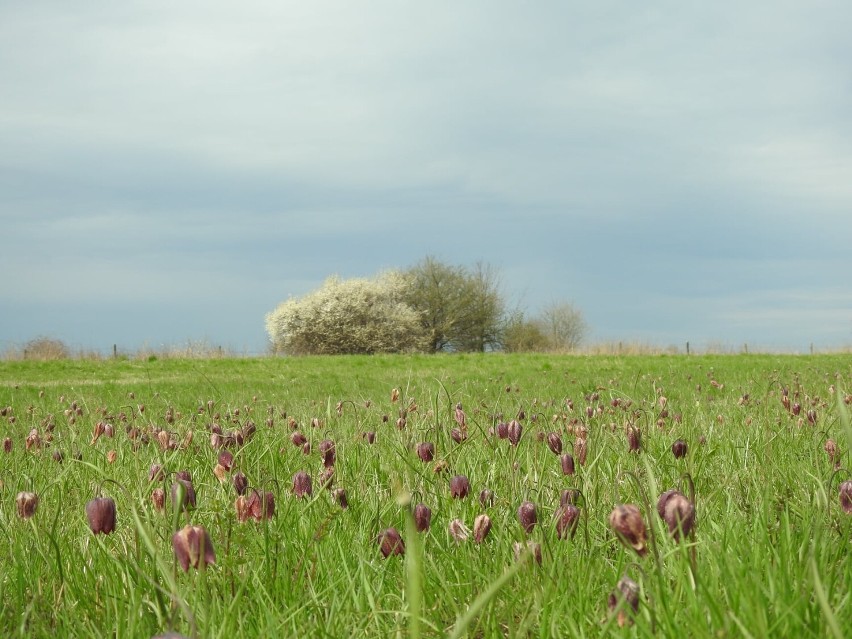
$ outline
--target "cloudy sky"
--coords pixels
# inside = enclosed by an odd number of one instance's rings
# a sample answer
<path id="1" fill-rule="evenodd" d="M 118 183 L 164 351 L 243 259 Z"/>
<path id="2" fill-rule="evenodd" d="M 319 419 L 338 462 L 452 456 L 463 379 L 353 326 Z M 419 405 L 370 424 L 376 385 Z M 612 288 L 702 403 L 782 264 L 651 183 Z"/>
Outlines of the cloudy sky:
<path id="1" fill-rule="evenodd" d="M 591 328 L 589 342 L 634 341 L 664 346 L 684 343 L 799 351 L 852 345 L 852 3 L 838 1 L 696 2 L 285 2 L 22 2 L 0 1 L 0 351 L 42 334 L 57 337 L 77 348 L 152 347 L 202 341 L 249 353 L 265 350 L 264 315 L 284 299 L 311 291 L 331 273 L 350 278 L 413 264 L 428 254 L 453 264 L 488 263 L 500 269 L 506 297 L 531 314 L 551 301 L 569 300 L 582 309 Z"/>

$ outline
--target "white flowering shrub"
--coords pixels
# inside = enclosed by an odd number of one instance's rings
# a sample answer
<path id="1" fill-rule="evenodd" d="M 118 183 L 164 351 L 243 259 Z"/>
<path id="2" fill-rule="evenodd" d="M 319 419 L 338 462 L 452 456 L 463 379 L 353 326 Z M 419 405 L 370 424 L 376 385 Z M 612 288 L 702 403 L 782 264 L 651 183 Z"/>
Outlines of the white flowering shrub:
<path id="1" fill-rule="evenodd" d="M 290 354 L 363 354 L 423 351 L 426 347 L 425 333 L 418 313 L 403 300 L 409 285 L 407 277 L 396 271 L 389 271 L 371 279 L 361 278 L 343 280 L 335 276 L 327 279 L 320 288 L 302 297 L 287 300 L 266 316 L 266 328 L 274 351 Z"/>

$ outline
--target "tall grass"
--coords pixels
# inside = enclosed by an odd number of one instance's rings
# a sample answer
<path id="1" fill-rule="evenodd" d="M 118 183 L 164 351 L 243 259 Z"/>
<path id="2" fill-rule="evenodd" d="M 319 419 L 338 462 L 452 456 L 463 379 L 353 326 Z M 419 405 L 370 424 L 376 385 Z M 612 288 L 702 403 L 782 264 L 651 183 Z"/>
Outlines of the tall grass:
<path id="1" fill-rule="evenodd" d="M 852 520 L 838 504 L 837 486 L 847 475 L 852 437 L 847 418 L 852 362 L 844 356 L 677 356 L 595 357 L 491 354 L 483 355 L 201 360 L 10 361 L 0 363 L 1 436 L 12 440 L 11 453 L 0 453 L 0 635 L 12 637 L 149 637 L 170 630 L 197 637 L 490 636 L 695 636 L 852 636 L 850 533 Z M 655 511 L 661 491 L 680 487 L 687 494 L 685 474 L 694 479 L 697 519 L 694 539 L 675 543 Z M 148 482 L 152 463 L 191 473 L 198 496 L 195 511 L 155 513 L 149 496 L 157 485 L 169 490 L 173 478 Z M 174 561 L 171 535 L 188 522 L 208 529 L 218 560 L 205 570 L 182 571 Z M 277 498 L 274 518 L 237 523 L 231 475 L 237 470 Z M 623 546 L 608 525 L 609 512 L 619 503 L 635 503 L 642 512 L 652 550 L 643 558 Z M 233 432 L 255 422 L 255 436 L 234 452 L 235 468 L 222 484 L 213 473 L 219 451 L 210 447 L 211 424 Z M 640 603 L 632 625 L 620 628 L 606 600 L 624 574 L 640 584 Z M 587 462 L 568 477 L 540 435 L 558 431 L 567 451 L 583 429 L 589 446 Z M 116 499 L 119 526 L 112 535 L 92 535 L 85 519 L 84 504 L 99 493 Z M 563 488 L 581 489 L 581 522 L 574 539 L 557 539 L 553 520 Z M 329 437 L 336 442 L 335 486 L 346 488 L 350 507 L 344 510 L 317 482 L 323 469 L 318 442 Z M 452 518 L 471 524 L 484 511 L 494 523 L 484 543 L 456 542 L 446 530 Z M 376 538 L 388 526 L 402 531 L 407 554 L 383 558 Z M 524 433 L 516 447 L 490 433 L 499 421 L 520 417 Z M 414 533 L 409 506 L 421 500 L 434 510 L 430 532 Z M 19 519 L 14 499 L 20 491 L 35 491 L 41 500 L 33 519 Z M 291 477 L 301 469 L 313 476 L 313 496 L 299 500 L 290 493 Z M 516 518 L 517 507 L 526 499 L 536 504 L 539 522 L 528 536 Z M 470 478 L 471 495 L 452 500 L 448 480 L 457 473 Z M 451 436 L 457 402 L 466 414 L 467 439 L 457 444 Z M 515 560 L 513 544 L 540 543 L 542 559 Z M 642 430 L 642 453 L 628 453 L 626 422 Z M 435 442 L 436 461 L 422 463 L 413 450 L 419 441 Z M 289 441 L 294 427 L 313 445 L 309 455 Z M 838 470 L 823 449 L 829 437 L 841 448 Z M 679 437 L 689 442 L 687 457 L 675 460 L 670 445 Z M 116 435 L 92 439 L 97 422 L 114 424 Z M 495 491 L 494 506 L 482 506 L 477 497 L 483 487 Z M 796 416 L 781 403 L 783 389 L 802 407 Z M 43 445 L 26 450 L 25 439 L 35 428 Z M 177 444 L 172 450 L 158 445 L 158 428 Z M 366 443 L 365 431 L 377 432 L 374 446 Z M 403 408 L 407 422 L 402 430 L 395 425 Z"/>

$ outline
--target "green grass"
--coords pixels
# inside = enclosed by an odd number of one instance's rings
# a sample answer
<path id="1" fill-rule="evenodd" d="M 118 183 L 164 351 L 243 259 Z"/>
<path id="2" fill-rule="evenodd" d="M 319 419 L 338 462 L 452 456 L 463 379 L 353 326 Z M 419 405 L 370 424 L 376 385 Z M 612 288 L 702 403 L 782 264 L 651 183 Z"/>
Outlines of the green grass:
<path id="1" fill-rule="evenodd" d="M 852 637 L 851 519 L 839 506 L 836 487 L 850 474 L 836 471 L 822 447 L 829 436 L 839 444 L 843 469 L 848 468 L 852 434 L 843 398 L 851 389 L 849 356 L 593 356 L 483 355 L 124 361 L 0 362 L 0 407 L 13 407 L 0 423 L 0 438 L 11 437 L 13 450 L 0 456 L 0 637 L 148 637 L 170 630 L 197 637 L 435 637 L 439 636 Z M 276 514 L 270 521 L 237 523 L 232 485 L 218 482 L 212 471 L 219 453 L 209 446 L 213 415 L 226 432 L 255 421 L 258 432 L 243 448 L 233 448 L 235 463 L 253 485 L 276 493 Z M 190 470 L 197 493 L 197 508 L 189 514 L 153 512 L 148 470 L 155 461 L 171 471 Z M 685 485 L 685 472 L 694 479 L 697 515 L 695 539 L 678 545 L 670 539 L 655 509 L 660 492 Z M 189 521 L 211 532 L 217 564 L 185 573 L 175 564 L 170 536 Z M 652 552 L 642 559 L 619 543 L 607 520 L 617 503 L 637 503 L 652 534 Z M 536 435 L 557 430 L 570 453 L 573 427 L 588 429 L 588 462 L 572 477 L 563 476 L 558 459 Z M 607 608 L 607 597 L 624 573 L 641 585 L 640 607 L 633 626 L 619 628 Z M 582 489 L 585 508 L 574 540 L 558 540 L 552 519 L 566 487 Z M 351 507 L 344 511 L 316 484 L 323 465 L 316 448 L 325 437 L 336 441 L 335 485 L 345 487 Z M 513 543 L 527 540 L 515 514 L 524 499 L 536 503 L 539 523 L 529 537 L 542 546 L 543 562 L 514 559 Z M 100 493 L 117 501 L 118 529 L 107 537 L 89 532 L 84 505 Z M 446 531 L 450 519 L 461 518 L 469 528 L 482 511 L 494 521 L 485 543 L 455 542 Z M 191 446 L 165 451 L 156 442 L 135 446 L 125 429 L 149 432 L 155 427 L 172 431 L 180 442 L 192 431 Z M 517 448 L 488 434 L 499 414 L 508 422 L 522 409 L 524 434 Z M 402 532 L 407 556 L 383 558 L 375 537 L 390 525 Z M 437 474 L 413 452 L 419 441 L 432 441 L 449 470 Z M 408 509 L 420 500 L 434 511 L 430 533 L 415 534 Z M 39 494 L 38 511 L 30 521 L 18 517 L 14 497 L 25 489 Z M 301 469 L 314 477 L 313 498 L 297 499 L 289 492 L 293 475 Z M 470 437 L 460 445 L 450 438 L 455 403 L 463 403 Z M 642 431 L 642 454 L 628 453 L 624 424 L 631 418 Z M 448 479 L 458 473 L 470 478 L 471 496 L 451 500 Z M 290 418 L 314 445 L 309 456 L 290 443 Z M 783 386 L 803 405 L 800 416 L 791 416 L 780 401 Z M 97 421 L 113 422 L 117 435 L 90 441 Z M 669 448 L 677 437 L 689 442 L 689 455 L 677 461 Z M 25 450 L 25 439 L 34 427 L 45 442 L 40 450 Z M 483 509 L 476 496 L 486 486 L 496 493 L 495 505 Z M 401 408 L 414 405 L 403 431 L 394 426 Z M 72 421 L 65 413 L 74 401 L 81 411 Z M 363 441 L 365 430 L 378 433 L 374 446 Z M 660 396 L 666 396 L 668 415 L 660 420 Z M 807 409 L 816 410 L 815 425 L 806 420 Z"/>

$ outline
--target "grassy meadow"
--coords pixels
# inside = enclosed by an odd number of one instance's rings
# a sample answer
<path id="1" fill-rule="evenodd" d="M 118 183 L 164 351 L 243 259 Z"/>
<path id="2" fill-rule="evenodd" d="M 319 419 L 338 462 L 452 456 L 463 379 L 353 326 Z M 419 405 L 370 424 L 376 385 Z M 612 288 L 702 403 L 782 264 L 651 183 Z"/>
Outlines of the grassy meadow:
<path id="1" fill-rule="evenodd" d="M 839 485 L 850 478 L 852 359 L 847 355 L 787 356 L 562 356 L 485 354 L 481 355 L 0 362 L 0 531 L 0 637 L 150 637 L 172 632 L 202 638 L 265 637 L 852 637 L 852 517 L 840 507 Z M 216 562 L 205 566 L 204 547 L 189 546 L 186 572 L 173 550 L 173 535 L 190 524 L 207 530 Z M 694 526 L 682 519 L 672 533 L 656 507 L 661 493 L 678 489 L 694 507 Z M 644 542 L 613 531 L 609 516 L 618 504 L 636 504 L 646 530 Z M 113 533 L 93 534 L 85 506 L 95 497 L 113 498 L 117 515 Z M 247 477 L 246 496 L 272 494 L 274 506 L 238 512 L 234 475 Z M 579 516 L 568 529 L 557 530 L 566 488 Z M 419 533 L 412 509 L 421 502 L 431 509 L 431 528 Z M 196 507 L 180 507 L 188 489 L 176 480 L 176 471 L 189 471 Z M 625 575 L 636 584 L 636 612 L 616 587 Z M 294 494 L 294 476 L 302 470 L 312 481 L 311 494 Z M 525 501 L 535 506 L 535 524 L 522 526 L 518 511 Z M 37 508 L 30 514 L 17 501 L 21 492 L 37 495 Z M 434 458 L 423 462 L 417 452 L 419 443 L 432 442 Z M 475 520 L 485 513 L 492 524 L 485 538 Z M 676 439 L 687 443 L 687 453 L 678 459 L 671 450 Z M 640 451 L 630 451 L 628 433 L 640 435 Z M 158 488 L 166 496 L 161 510 L 151 498 Z M 462 475 L 470 482 L 466 492 L 454 477 Z M 514 419 L 513 437 L 501 437 Z M 398 530 L 401 544 L 384 531 Z"/>

